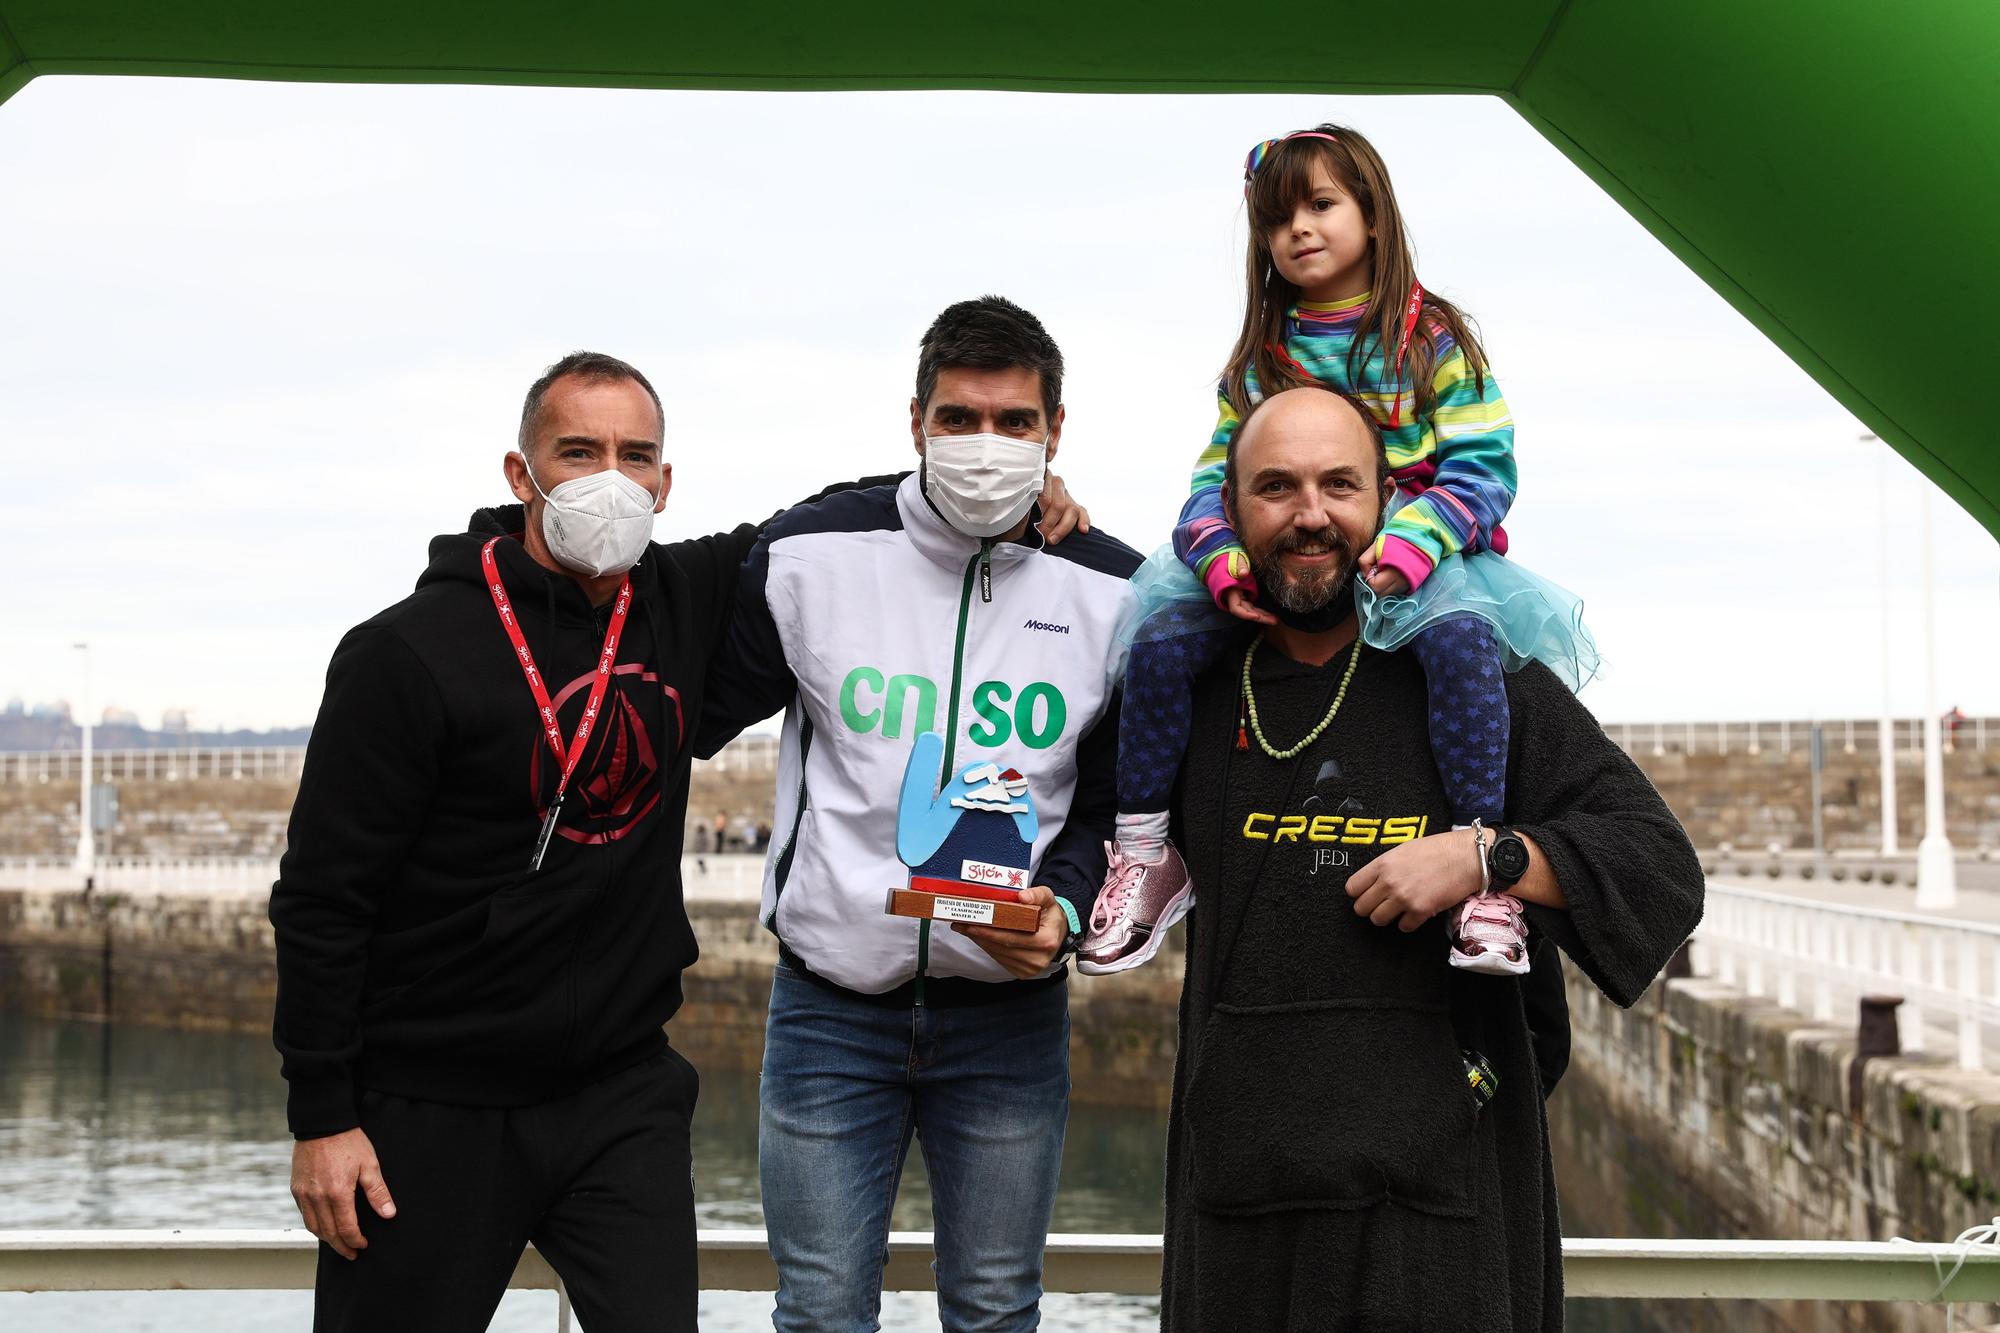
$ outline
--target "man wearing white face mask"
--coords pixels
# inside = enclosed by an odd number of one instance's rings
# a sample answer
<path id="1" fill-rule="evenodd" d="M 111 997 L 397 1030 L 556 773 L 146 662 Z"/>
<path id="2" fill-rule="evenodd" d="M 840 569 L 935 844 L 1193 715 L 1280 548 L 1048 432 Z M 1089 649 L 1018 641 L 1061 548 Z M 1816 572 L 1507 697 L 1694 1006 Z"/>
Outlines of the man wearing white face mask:
<path id="1" fill-rule="evenodd" d="M 1066 967 L 1103 875 L 1113 822 L 1116 701 L 1135 552 L 1105 535 L 1082 531 L 1054 547 L 1035 526 L 1035 499 L 1063 434 L 1062 356 L 1038 320 L 1011 302 L 992 296 L 948 307 L 922 339 L 910 424 L 921 470 L 897 486 L 855 490 L 789 511 L 769 526 L 743 570 L 730 637 L 713 664 L 697 752 L 711 754 L 741 727 L 785 709 L 774 826 L 762 915 L 779 942 L 762 1073 L 759 1154 L 764 1214 L 780 1278 L 774 1326 L 785 1333 L 858 1333 L 875 1328 L 891 1207 L 912 1136 L 924 1150 L 935 1212 L 939 1317 L 948 1333 L 1007 1333 L 1036 1326 L 1044 1245 L 1060 1166 L 1068 1092 Z M 899 788 L 937 791 L 947 827 L 981 782 L 1022 819 L 1038 929 L 1022 933 L 884 914 L 886 893 L 910 877 L 898 854 Z M 903 781 L 914 754 L 939 768 Z"/>
<path id="2" fill-rule="evenodd" d="M 704 675 L 757 529 L 654 545 L 651 526 L 671 490 L 658 397 L 637 369 L 607 356 L 579 352 L 554 365 L 529 391 L 505 474 L 519 505 L 478 510 L 467 533 L 438 537 L 414 594 L 347 634 L 333 656 L 270 909 L 279 948 L 276 1038 L 290 1086 L 294 1197 L 321 1246 L 315 1310 L 316 1330 L 483 1330 L 528 1240 L 558 1269 L 591 1333 L 695 1328 L 697 1281 L 688 1133 L 698 1079 L 661 1032 L 681 1001 L 680 973 L 696 957 L 678 880 L 693 728 L 704 704 Z"/>

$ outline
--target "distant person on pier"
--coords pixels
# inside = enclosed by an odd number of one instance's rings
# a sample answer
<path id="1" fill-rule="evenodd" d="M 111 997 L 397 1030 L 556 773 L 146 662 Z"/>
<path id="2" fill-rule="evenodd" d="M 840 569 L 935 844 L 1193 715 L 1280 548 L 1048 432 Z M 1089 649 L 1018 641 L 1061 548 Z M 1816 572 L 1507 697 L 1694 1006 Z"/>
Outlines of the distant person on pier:
<path id="1" fill-rule="evenodd" d="M 1551 1333 L 1563 1324 L 1560 1232 L 1541 1092 L 1548 1078 L 1534 1030 L 1533 976 L 1486 975 L 1439 965 L 1447 913 L 1482 890 L 1509 893 L 1524 905 L 1531 951 L 1557 945 L 1617 1004 L 1633 1004 L 1700 920 L 1704 879 L 1689 839 L 1645 778 L 1552 672 L 1534 663 L 1504 677 L 1511 724 L 1502 822 L 1452 830 L 1453 810 L 1429 750 L 1425 671 L 1409 649 L 1373 650 L 1358 640 L 1351 580 L 1379 530 L 1391 486 L 1379 428 L 1357 401 L 1317 385 L 1274 394 L 1252 412 L 1228 449 L 1222 500 L 1258 581 L 1288 613 L 1200 677 L 1174 809 L 1176 837 L 1202 890 L 1192 911 L 1167 1149 L 1162 1328 L 1180 1333 L 1233 1329 L 1363 1333 Z"/>
<path id="2" fill-rule="evenodd" d="M 693 729 L 702 709 L 706 666 L 731 613 L 738 574 L 757 527 L 666 545 L 650 539 L 670 486 L 659 400 L 640 372 L 609 356 L 578 352 L 553 365 L 530 389 L 504 473 L 519 504 L 476 510 L 468 532 L 436 538 L 414 594 L 346 634 L 332 658 L 269 911 L 278 939 L 275 1038 L 289 1087 L 293 1195 L 320 1246 L 315 1330 L 484 1330 L 529 1240 L 560 1273 L 590 1333 L 695 1328 L 698 1282 L 688 1136 L 698 1077 L 661 1032 L 681 1002 L 681 973 L 696 957 L 679 881 Z"/>
<path id="3" fill-rule="evenodd" d="M 784 709 L 777 806 L 760 914 L 779 942 L 762 1067 L 759 1152 L 763 1210 L 779 1278 L 774 1325 L 782 1333 L 860 1333 L 877 1328 L 891 1210 L 913 1137 L 924 1155 L 935 1213 L 939 1315 L 944 1329 L 1012 1333 L 1037 1326 L 1044 1249 L 1061 1163 L 1069 1091 L 1067 967 L 1106 869 L 1123 628 L 1137 553 L 1098 532 L 1062 533 L 1036 499 L 1063 433 L 1062 355 L 1035 316 L 998 296 L 949 306 L 921 338 L 909 431 L 922 467 L 898 486 L 855 490 L 792 511 L 771 525 L 746 566 L 729 643 L 714 665 L 697 753 L 711 755 L 742 728 Z M 1024 869 L 991 848 L 1024 857 L 1033 931 L 884 914 L 889 890 L 907 884 L 914 863 L 899 859 L 901 799 L 914 789 L 958 829 L 956 809 L 986 810 L 1006 834 L 937 858 L 962 878 Z"/>

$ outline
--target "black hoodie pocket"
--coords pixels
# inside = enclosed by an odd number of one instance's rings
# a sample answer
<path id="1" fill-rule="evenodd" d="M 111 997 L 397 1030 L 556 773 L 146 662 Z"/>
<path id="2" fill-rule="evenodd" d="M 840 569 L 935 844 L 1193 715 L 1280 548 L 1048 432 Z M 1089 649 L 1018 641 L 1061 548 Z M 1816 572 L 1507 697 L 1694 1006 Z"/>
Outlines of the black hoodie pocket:
<path id="1" fill-rule="evenodd" d="M 1478 1115 L 1446 1010 L 1362 1001 L 1329 1001 L 1277 1006 L 1217 1006 L 1204 1025 L 1183 1101 L 1195 1202 L 1211 1213 L 1255 1213 L 1311 1209 L 1353 1210 L 1388 1204 L 1453 1218 L 1474 1215 Z"/>

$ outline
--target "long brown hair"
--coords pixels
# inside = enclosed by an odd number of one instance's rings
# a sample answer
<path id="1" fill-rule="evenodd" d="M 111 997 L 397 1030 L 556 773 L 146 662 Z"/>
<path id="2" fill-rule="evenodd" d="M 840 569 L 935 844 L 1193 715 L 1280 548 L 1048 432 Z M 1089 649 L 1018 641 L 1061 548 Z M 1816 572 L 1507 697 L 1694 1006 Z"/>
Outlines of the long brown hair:
<path id="1" fill-rule="evenodd" d="M 1251 370 L 1262 397 L 1315 382 L 1283 351 L 1285 314 L 1301 298 L 1301 291 L 1278 272 L 1269 249 L 1270 232 L 1288 222 L 1297 206 L 1311 197 L 1315 166 L 1324 165 L 1335 183 L 1359 205 L 1370 231 L 1371 292 L 1349 353 L 1349 383 L 1358 389 L 1371 347 L 1380 347 L 1391 371 L 1402 336 L 1406 305 L 1416 279 L 1414 254 L 1385 164 L 1371 144 L 1356 130 L 1323 123 L 1315 131 L 1332 138 L 1294 137 L 1274 143 L 1250 180 L 1246 198 L 1250 235 L 1246 261 L 1247 293 L 1242 327 L 1223 374 L 1224 389 L 1239 415 L 1250 410 L 1248 382 Z M 1463 351 L 1483 394 L 1487 363 L 1470 319 L 1451 303 L 1425 289 L 1417 328 L 1410 341 L 1403 375 L 1415 398 L 1414 416 L 1421 419 L 1435 409 L 1434 373 L 1440 332 L 1448 334 Z"/>

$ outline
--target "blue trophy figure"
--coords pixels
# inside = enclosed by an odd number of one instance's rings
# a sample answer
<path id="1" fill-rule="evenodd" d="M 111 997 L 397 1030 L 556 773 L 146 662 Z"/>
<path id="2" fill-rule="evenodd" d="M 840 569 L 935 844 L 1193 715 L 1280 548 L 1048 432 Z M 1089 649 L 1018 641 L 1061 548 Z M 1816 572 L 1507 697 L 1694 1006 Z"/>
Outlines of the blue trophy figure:
<path id="1" fill-rule="evenodd" d="M 914 742 L 901 787 L 897 826 L 897 856 L 912 869 L 907 889 L 892 891 L 888 910 L 895 914 L 991 924 L 1008 928 L 1034 930 L 1039 911 L 1019 902 L 1018 891 L 1028 887 L 1038 823 L 1026 776 L 986 759 L 948 776 L 939 790 L 945 743 L 940 733 L 924 733 Z"/>

